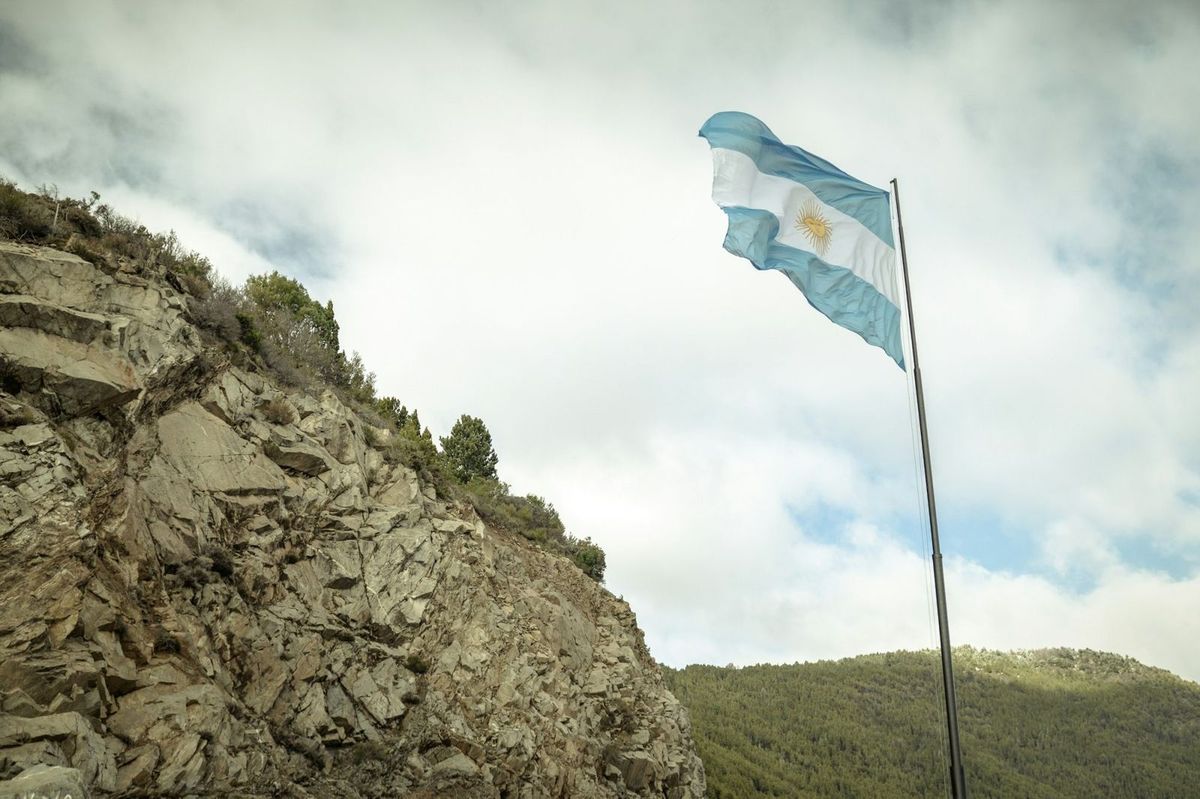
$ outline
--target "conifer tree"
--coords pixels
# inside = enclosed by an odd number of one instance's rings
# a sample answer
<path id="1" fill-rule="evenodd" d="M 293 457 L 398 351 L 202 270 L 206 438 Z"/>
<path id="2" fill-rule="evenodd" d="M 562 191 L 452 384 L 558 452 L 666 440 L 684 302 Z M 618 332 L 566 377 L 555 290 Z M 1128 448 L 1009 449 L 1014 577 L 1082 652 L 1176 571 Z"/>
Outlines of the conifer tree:
<path id="1" fill-rule="evenodd" d="M 496 470 L 498 458 L 493 446 L 490 433 L 481 419 L 464 414 L 456 421 L 449 435 L 440 439 L 443 450 L 452 467 L 457 479 L 464 483 L 477 476 L 493 480 L 497 478 Z"/>

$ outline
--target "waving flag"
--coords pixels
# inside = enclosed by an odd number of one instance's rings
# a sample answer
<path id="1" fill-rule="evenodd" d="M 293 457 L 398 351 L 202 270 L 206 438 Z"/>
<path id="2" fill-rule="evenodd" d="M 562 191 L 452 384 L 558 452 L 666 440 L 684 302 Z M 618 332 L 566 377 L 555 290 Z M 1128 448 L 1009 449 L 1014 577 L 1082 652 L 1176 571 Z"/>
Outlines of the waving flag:
<path id="1" fill-rule="evenodd" d="M 810 304 L 834 322 L 858 334 L 869 343 L 880 347 L 904 369 L 900 330 L 900 300 L 895 277 L 895 249 L 891 227 L 888 192 L 859 181 L 829 163 L 797 147 L 785 145 L 758 118 L 739 112 L 720 112 L 711 117 L 699 131 L 712 147 L 714 166 L 713 199 L 729 217 L 724 249 L 749 260 L 758 270 L 780 270 L 800 289 Z"/>

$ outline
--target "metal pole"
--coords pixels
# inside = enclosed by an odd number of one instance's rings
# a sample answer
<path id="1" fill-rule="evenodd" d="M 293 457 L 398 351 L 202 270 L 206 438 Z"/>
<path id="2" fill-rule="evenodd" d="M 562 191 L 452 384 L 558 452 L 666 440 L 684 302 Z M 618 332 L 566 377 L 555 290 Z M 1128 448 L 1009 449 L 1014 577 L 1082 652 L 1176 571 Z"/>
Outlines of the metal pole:
<path id="1" fill-rule="evenodd" d="M 943 569 L 939 538 L 921 373 L 919 365 L 904 235 L 900 206 L 898 181 L 894 178 L 891 182 L 895 199 L 901 258 L 904 279 L 913 368 L 932 546 L 932 555 L 941 655 L 941 661 L 951 763 L 951 785 L 953 799 L 966 799 L 967 792 L 958 731 L 955 691 Z"/>

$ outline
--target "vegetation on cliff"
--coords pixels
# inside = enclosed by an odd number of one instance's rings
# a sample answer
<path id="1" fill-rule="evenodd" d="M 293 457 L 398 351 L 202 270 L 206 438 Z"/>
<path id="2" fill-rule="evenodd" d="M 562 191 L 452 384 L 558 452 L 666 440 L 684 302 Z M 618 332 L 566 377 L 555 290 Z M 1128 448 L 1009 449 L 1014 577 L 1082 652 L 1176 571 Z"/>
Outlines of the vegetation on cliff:
<path id="1" fill-rule="evenodd" d="M 409 410 L 397 397 L 378 395 L 374 376 L 357 353 L 343 350 L 332 300 L 321 304 L 299 281 L 276 272 L 252 276 L 239 288 L 220 277 L 207 257 L 183 247 L 175 233 L 155 233 L 112 210 L 94 191 L 87 200 L 59 197 L 57 190 L 44 187 L 33 193 L 24 192 L 11 182 L 0 180 L 0 238 L 62 249 L 98 265 L 117 268 L 122 261 L 138 269 L 155 270 L 190 296 L 193 321 L 221 342 L 234 363 L 251 370 L 266 369 L 287 384 L 298 387 L 329 386 L 382 434 L 376 442 L 396 461 L 415 469 L 441 493 L 471 505 L 489 524 L 519 535 L 568 558 L 592 578 L 602 582 L 606 564 L 603 550 L 590 539 L 580 539 L 568 533 L 554 506 L 538 495 L 517 495 L 497 476 L 497 456 L 491 444 L 491 435 L 482 419 L 463 414 L 438 449 L 428 428 L 422 426 L 416 409 Z"/>
<path id="2" fill-rule="evenodd" d="M 792 797 L 919 797 L 944 795 L 946 770 L 937 660 L 933 652 L 902 652 L 815 663 L 738 668 L 695 665 L 667 673 L 669 687 L 690 712 L 712 799 L 761 796 Z M 1194 795 L 1196 774 L 1200 774 L 1200 686 L 1117 655 L 1061 649 L 1022 653 L 1001 653 L 961 648 L 955 651 L 963 747 L 972 797 L 1173 797 Z"/>

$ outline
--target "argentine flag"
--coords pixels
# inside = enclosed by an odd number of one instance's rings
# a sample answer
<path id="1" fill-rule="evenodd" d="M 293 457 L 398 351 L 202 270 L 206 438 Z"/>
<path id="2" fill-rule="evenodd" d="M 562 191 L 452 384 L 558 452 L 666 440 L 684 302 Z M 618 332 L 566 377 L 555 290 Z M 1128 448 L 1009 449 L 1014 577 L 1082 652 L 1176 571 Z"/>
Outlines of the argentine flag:
<path id="1" fill-rule="evenodd" d="M 802 291 L 808 302 L 832 321 L 856 333 L 871 344 L 881 347 L 903 370 L 904 364 L 900 330 L 900 303 L 895 274 L 895 248 L 891 227 L 888 192 L 857 180 L 831 164 L 799 148 L 783 144 L 766 125 L 754 117 L 740 112 L 720 112 L 711 117 L 699 131 L 711 146 L 714 165 L 713 199 L 729 218 L 724 249 L 749 260 L 758 270 L 774 269 L 782 272 Z"/>

